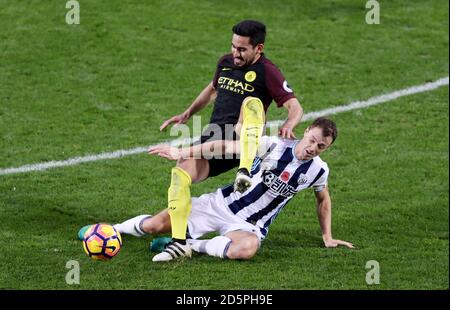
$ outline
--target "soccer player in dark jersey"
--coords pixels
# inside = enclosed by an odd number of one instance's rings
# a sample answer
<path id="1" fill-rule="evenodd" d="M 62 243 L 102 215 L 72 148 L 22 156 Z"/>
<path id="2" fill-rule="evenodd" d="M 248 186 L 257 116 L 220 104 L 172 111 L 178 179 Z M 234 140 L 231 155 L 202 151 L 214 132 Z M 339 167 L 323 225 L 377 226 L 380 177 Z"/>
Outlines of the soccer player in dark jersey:
<path id="1" fill-rule="evenodd" d="M 279 136 L 283 138 L 295 138 L 294 129 L 300 121 L 303 114 L 302 107 L 280 71 L 263 53 L 266 31 L 265 25 L 257 21 L 245 20 L 233 26 L 233 33 L 231 45 L 231 53 L 224 56 L 219 60 L 213 80 L 203 90 L 186 111 L 167 120 L 161 126 L 159 130 L 163 130 L 171 124 L 182 124 L 187 122 L 190 117 L 202 109 L 215 98 L 214 108 L 210 121 L 210 127 L 202 133 L 199 143 L 214 140 L 237 140 L 236 132 L 240 134 L 241 154 L 240 159 L 221 159 L 213 158 L 208 160 L 203 158 L 179 160 L 171 172 L 171 184 L 168 191 L 168 205 L 171 222 L 173 242 L 167 246 L 187 250 L 186 238 L 187 220 L 191 211 L 190 185 L 220 174 L 239 166 L 234 188 L 236 191 L 243 192 L 251 186 L 250 170 L 256 151 L 259 138 L 262 134 L 265 121 L 265 113 L 273 99 L 278 107 L 285 107 L 288 112 L 287 118 L 279 131 Z"/>

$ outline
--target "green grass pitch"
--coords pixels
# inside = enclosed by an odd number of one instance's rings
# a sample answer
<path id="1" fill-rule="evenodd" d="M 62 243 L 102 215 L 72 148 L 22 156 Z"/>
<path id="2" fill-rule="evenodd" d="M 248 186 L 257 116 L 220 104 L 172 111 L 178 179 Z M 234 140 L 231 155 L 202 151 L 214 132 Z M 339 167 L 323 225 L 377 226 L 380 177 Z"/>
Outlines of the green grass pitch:
<path id="1" fill-rule="evenodd" d="M 245 18 L 259 19 L 267 24 L 266 55 L 280 67 L 308 113 L 383 94 L 448 76 L 448 1 L 381 1 L 380 25 L 368 25 L 365 21 L 366 8 L 364 0 L 326 1 L 237 1 L 196 1 L 80 0 L 80 25 L 66 25 L 66 1 L 0 1 L 0 169 L 144 146 L 171 139 L 168 132 L 160 133 L 158 129 L 163 120 L 184 110 L 212 78 L 217 58 L 230 50 L 231 26 Z M 94 262 L 85 255 L 76 234 L 81 225 L 102 221 L 114 223 L 142 213 L 155 213 L 165 207 L 172 163 L 145 154 L 29 173 L 0 175 L 0 289 L 212 289 L 449 289 L 449 172 L 449 114 L 448 85 L 432 91 L 405 97 L 368 108 L 334 115 L 340 134 L 335 144 L 323 157 L 331 169 L 329 182 L 333 205 L 333 237 L 354 242 L 356 250 L 323 248 L 312 192 L 301 192 L 286 208 L 274 223 L 258 254 L 251 261 L 229 261 L 198 255 L 189 260 L 168 264 L 153 264 L 148 249 L 151 238 L 141 239 L 125 236 L 121 253 L 109 263 Z M 192 187 L 192 195 L 196 196 L 232 182 L 234 173 L 230 172 Z M 371 259 L 380 263 L 380 285 L 366 284 L 366 263 Z M 68 285 L 65 280 L 69 259 L 80 263 L 80 285 Z M 269 120 L 283 119 L 285 110 L 269 108 Z M 209 106 L 200 113 L 205 124 L 213 108 Z M 307 123 L 302 123 L 295 133 L 300 136 Z"/>

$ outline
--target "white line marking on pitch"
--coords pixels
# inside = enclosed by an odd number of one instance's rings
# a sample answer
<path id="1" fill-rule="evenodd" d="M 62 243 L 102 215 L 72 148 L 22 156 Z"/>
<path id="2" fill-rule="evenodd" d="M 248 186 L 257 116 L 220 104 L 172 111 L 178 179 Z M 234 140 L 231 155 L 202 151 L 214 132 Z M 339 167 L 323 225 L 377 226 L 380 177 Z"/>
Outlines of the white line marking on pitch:
<path id="1" fill-rule="evenodd" d="M 302 122 L 314 119 L 321 116 L 325 116 L 367 107 L 394 100 L 401 97 L 424 92 L 430 91 L 449 84 L 449 77 L 445 77 L 433 82 L 407 88 L 371 98 L 364 101 L 356 101 L 346 105 L 326 109 L 319 111 L 307 113 L 302 117 Z M 0 175 L 5 175 L 45 170 L 53 168 L 77 165 L 83 163 L 109 159 L 113 159 L 131 155 L 140 154 L 146 152 L 149 147 L 137 147 L 137 148 L 126 150 L 122 150 L 94 155 L 89 155 L 81 157 L 77 157 L 61 161 L 52 161 L 43 163 L 31 164 L 15 168 L 10 168 L 0 169 Z M 276 121 L 267 122 L 267 127 L 272 127 L 280 125 L 285 121 L 281 120 Z M 186 139 L 176 139 L 170 143 L 174 145 L 178 145 L 186 143 Z"/>

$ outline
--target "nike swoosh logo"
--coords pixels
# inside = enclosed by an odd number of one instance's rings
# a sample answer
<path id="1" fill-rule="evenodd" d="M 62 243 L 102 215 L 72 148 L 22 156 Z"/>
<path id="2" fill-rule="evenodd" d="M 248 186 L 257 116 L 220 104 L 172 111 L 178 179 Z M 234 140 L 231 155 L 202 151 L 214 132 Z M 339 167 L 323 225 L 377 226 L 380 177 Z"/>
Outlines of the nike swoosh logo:
<path id="1" fill-rule="evenodd" d="M 175 210 L 176 208 L 176 206 L 169 206 L 168 209 L 171 210 Z M 170 205 L 170 203 L 175 201 L 177 200 L 171 200 L 167 203 Z"/>
<path id="2" fill-rule="evenodd" d="M 222 71 L 228 71 L 232 70 L 232 68 L 228 68 L 224 67 L 226 68 L 222 68 Z"/>

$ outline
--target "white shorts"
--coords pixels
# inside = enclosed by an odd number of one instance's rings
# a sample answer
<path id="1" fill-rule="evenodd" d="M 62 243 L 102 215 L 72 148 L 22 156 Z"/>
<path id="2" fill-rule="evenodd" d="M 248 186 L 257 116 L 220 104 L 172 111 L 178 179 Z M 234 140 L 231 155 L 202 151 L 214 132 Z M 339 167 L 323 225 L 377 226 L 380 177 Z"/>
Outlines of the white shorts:
<path id="1" fill-rule="evenodd" d="M 192 238 L 196 239 L 210 232 L 217 232 L 223 235 L 232 231 L 245 231 L 253 233 L 258 237 L 260 241 L 264 238 L 258 227 L 250 223 L 249 223 L 235 215 L 232 212 L 225 203 L 223 195 L 220 189 L 213 193 L 204 194 L 198 198 L 192 198 L 192 209 L 190 217 L 188 219 L 188 227 L 189 233 Z"/>

